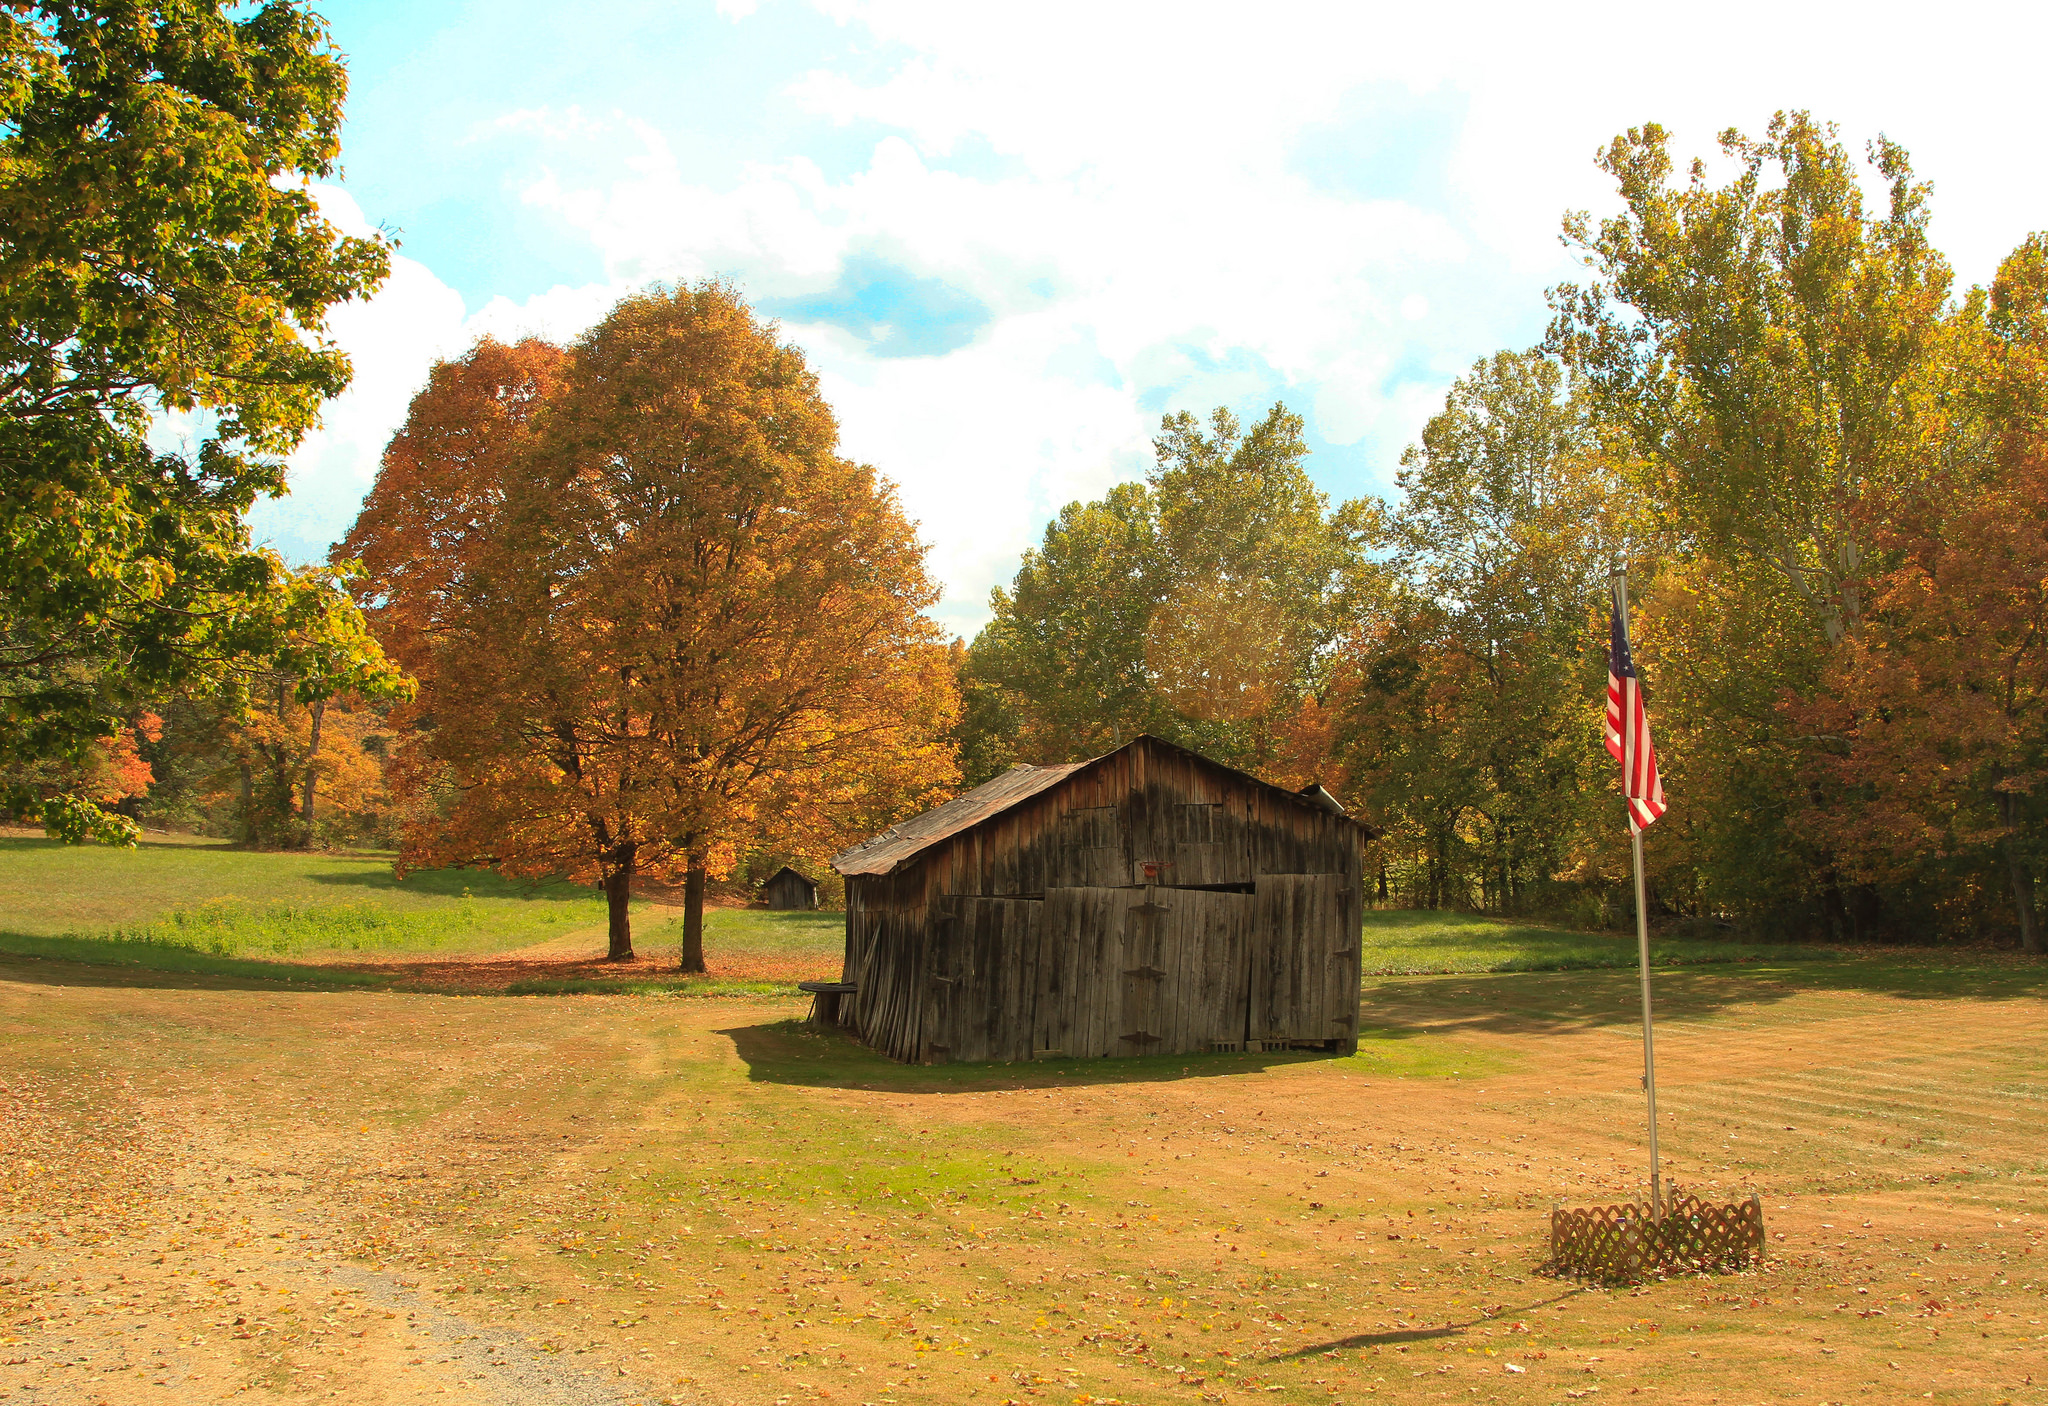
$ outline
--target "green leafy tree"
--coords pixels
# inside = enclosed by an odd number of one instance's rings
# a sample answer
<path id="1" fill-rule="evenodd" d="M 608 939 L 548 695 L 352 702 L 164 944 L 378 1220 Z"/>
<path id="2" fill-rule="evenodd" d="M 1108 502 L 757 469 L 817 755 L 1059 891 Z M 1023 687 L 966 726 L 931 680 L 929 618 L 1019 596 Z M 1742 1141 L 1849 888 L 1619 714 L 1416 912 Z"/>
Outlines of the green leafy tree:
<path id="1" fill-rule="evenodd" d="M 1501 353 L 1474 365 L 1402 458 L 1399 504 L 1382 514 L 1375 539 L 1387 553 L 1393 583 L 1373 626 L 1356 638 L 1341 683 L 1340 747 L 1355 776 L 1354 790 L 1390 828 L 1385 846 L 1421 868 L 1406 886 L 1431 907 L 1453 902 L 1515 910 L 1550 901 L 1552 880 L 1576 866 L 1618 814 L 1592 708 L 1603 677 L 1596 610 L 1610 569 L 1645 550 L 1645 523 L 1582 390 L 1559 361 L 1539 353 Z"/>
<path id="2" fill-rule="evenodd" d="M 1703 802 L 1696 819 L 1725 833 L 1697 836 L 1697 906 L 1789 917 L 1811 903 L 1838 934 L 1867 930 L 1883 906 L 1880 893 L 1852 883 L 1816 829 L 1794 823 L 1839 743 L 1799 725 L 1784 705 L 1826 693 L 1833 661 L 1869 613 L 1871 583 L 1895 566 L 1898 551 L 1876 532 L 1880 508 L 1940 479 L 1963 484 L 1992 471 L 1987 398 L 1975 389 L 1985 352 L 1983 295 L 1953 300 L 1950 268 L 1928 239 L 1929 197 L 1899 145 L 1879 138 L 1861 168 L 1828 125 L 1792 112 L 1776 116 L 1760 141 L 1729 130 L 1719 141 L 1736 174 L 1717 186 L 1699 161 L 1677 185 L 1666 132 L 1652 124 L 1615 139 L 1600 161 L 1619 186 L 1623 212 L 1596 225 L 1581 214 L 1566 220 L 1567 240 L 1581 249 L 1595 277 L 1555 291 L 1550 343 L 1585 376 L 1601 416 L 1633 444 L 1637 484 L 1669 529 L 1671 581 L 1644 600 L 1645 663 L 1660 690 L 1659 722 L 1688 790 Z M 1875 210 L 1863 193 L 1866 168 L 1884 193 Z M 1677 826 L 1655 848 L 1672 855 Z"/>
<path id="3" fill-rule="evenodd" d="M 255 671 L 284 669 L 310 700 L 342 687 L 387 693 L 402 686 L 329 576 L 288 573 L 274 554 L 253 549 L 242 516 L 259 496 L 284 492 L 282 460 L 350 377 L 347 359 L 320 335 L 327 310 L 377 286 L 389 267 L 384 241 L 343 237 L 318 215 L 306 181 L 333 172 L 346 80 L 322 21 L 300 6 L 278 0 L 253 8 L 209 4 L 0 4 L 0 462 L 0 756 L 77 755 L 139 699 L 177 689 L 232 692 Z M 189 412 L 201 437 L 189 456 L 154 452 L 146 434 L 156 416 Z"/>
<path id="4" fill-rule="evenodd" d="M 1827 642 L 1838 642 L 1860 617 L 1872 547 L 1855 505 L 1871 492 L 1921 478 L 1931 466 L 1930 445 L 1964 453 L 1983 444 L 1975 416 L 1956 414 L 1954 343 L 1978 321 L 1979 299 L 1958 310 L 1950 301 L 1951 270 L 1928 239 L 1928 186 L 1914 179 L 1906 151 L 1886 139 L 1872 143 L 1868 162 L 1888 191 L 1883 210 L 1866 210 L 1860 172 L 1832 128 L 1798 112 L 1775 116 L 1762 141 L 1728 130 L 1719 145 L 1740 171 L 1728 185 L 1712 186 L 1699 160 L 1683 186 L 1673 186 L 1668 134 L 1653 123 L 1615 139 L 1599 162 L 1618 184 L 1625 212 L 1595 226 L 1583 213 L 1567 218 L 1566 234 L 1597 274 L 1590 283 L 1555 290 L 1551 344 L 1579 369 L 1599 398 L 1602 415 L 1634 438 L 1644 467 L 1643 489 L 1695 543 L 1718 554 L 1737 552 L 1773 566 Z"/>
<path id="5" fill-rule="evenodd" d="M 1145 483 L 1117 485 L 1099 502 L 1068 504 L 1024 561 L 1011 587 L 991 594 L 992 622 L 977 636 L 964 667 L 970 721 L 980 726 L 962 742 L 968 756 L 996 757 L 984 739 L 1008 736 L 1019 758 L 1046 762 L 1096 753 L 1147 730 L 1247 767 L 1270 768 L 1286 753 L 1290 722 L 1319 686 L 1329 647 L 1343 626 L 1357 578 L 1366 570 L 1354 509 L 1331 510 L 1302 467 L 1308 452 L 1299 418 L 1277 405 L 1248 431 L 1224 408 L 1204 423 L 1186 412 L 1166 417 L 1155 442 L 1156 468 Z"/>
<path id="6" fill-rule="evenodd" d="M 1069 503 L 1046 529 L 1040 548 L 1027 551 L 1012 585 L 991 592 L 992 621 L 977 635 L 963 667 L 970 716 L 962 747 L 990 774 L 1018 759 L 1042 763 L 1095 754 L 1161 723 L 1144 658 L 1145 633 L 1160 595 L 1156 514 L 1150 490 L 1144 484 L 1121 484 L 1096 503 Z"/>

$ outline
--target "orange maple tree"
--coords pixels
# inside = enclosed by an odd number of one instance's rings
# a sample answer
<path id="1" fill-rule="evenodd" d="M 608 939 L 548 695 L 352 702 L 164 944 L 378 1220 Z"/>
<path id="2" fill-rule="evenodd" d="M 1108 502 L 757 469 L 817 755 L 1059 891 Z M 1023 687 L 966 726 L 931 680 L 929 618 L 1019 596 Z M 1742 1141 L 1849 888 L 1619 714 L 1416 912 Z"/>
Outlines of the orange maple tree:
<path id="1" fill-rule="evenodd" d="M 2048 491 L 2048 239 L 2037 235 L 2004 261 L 1991 291 L 1984 349 L 1970 390 L 1998 447 L 1987 463 L 1937 464 L 1915 483 L 1864 506 L 1865 528 L 1888 562 L 1869 580 L 1870 619 L 1830 660 L 1820 689 L 1812 699 L 1787 698 L 1782 709 L 1805 729 L 1817 761 L 1805 821 L 1863 883 L 1909 884 L 1923 877 L 1954 906 L 1970 908 L 1967 879 L 1989 894 L 2007 890 L 2024 950 L 2048 952 L 2035 911 L 2035 878 L 2048 855 L 2038 838 L 2048 790 L 2048 522 L 2041 513 Z"/>
<path id="2" fill-rule="evenodd" d="M 486 336 L 460 358 L 437 363 L 384 453 L 378 477 L 348 535 L 333 549 L 334 560 L 357 560 L 364 569 L 354 593 L 384 650 L 414 674 L 434 664 L 434 641 L 473 611 L 473 576 L 491 556 L 517 459 L 528 450 L 532 418 L 560 383 L 568 354 L 556 345 L 532 337 L 510 345 Z M 424 703 L 415 703 L 410 715 L 423 716 Z"/>
<path id="3" fill-rule="evenodd" d="M 921 611 L 936 598 L 913 527 L 876 471 L 838 455 L 836 424 L 799 352 L 757 321 L 729 286 L 708 284 L 631 296 L 552 364 L 541 350 L 483 346 L 437 373 L 394 445 L 358 530 L 339 550 L 362 556 L 367 616 L 421 683 L 415 727 L 396 758 L 398 785 L 434 802 L 406 831 L 406 864 L 487 864 L 512 873 L 568 876 L 601 884 L 610 900 L 610 956 L 632 956 L 628 901 L 636 874 L 685 878 L 684 970 L 702 971 L 702 885 L 752 843 L 816 854 L 883 816 L 931 801 L 956 777 L 944 733 L 958 710 L 941 639 Z M 463 478 L 459 510 L 437 502 L 440 483 Z"/>
<path id="4" fill-rule="evenodd" d="M 2034 916 L 2034 870 L 2043 857 L 2030 837 L 2038 828 L 2038 796 L 2048 792 L 2048 538 L 2038 508 L 2048 490 L 2048 458 L 2037 451 L 2016 465 L 2011 475 L 1940 511 L 1930 502 L 1884 531 L 1879 540 L 1901 552 L 1899 563 L 1873 581 L 1871 619 L 1831 660 L 1826 691 L 1814 700 L 1785 705 L 1820 744 L 1808 823 L 1865 883 L 1908 883 L 1930 870 L 1973 870 L 2009 891 L 2023 947 L 2031 953 L 2047 950 Z"/>

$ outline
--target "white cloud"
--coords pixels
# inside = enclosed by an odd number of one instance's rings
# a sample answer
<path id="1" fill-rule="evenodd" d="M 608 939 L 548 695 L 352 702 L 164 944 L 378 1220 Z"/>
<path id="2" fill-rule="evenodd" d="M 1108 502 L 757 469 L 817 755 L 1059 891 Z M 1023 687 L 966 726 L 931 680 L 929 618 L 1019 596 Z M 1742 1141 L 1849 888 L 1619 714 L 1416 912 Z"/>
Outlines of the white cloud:
<path id="1" fill-rule="evenodd" d="M 612 284 L 726 273 L 760 303 L 825 291 L 856 260 L 876 260 L 980 300 L 992 320 L 972 342 L 939 356 L 884 358 L 837 327 L 792 316 L 785 330 L 814 357 L 844 424 L 846 448 L 894 477 L 934 547 L 933 567 L 950 588 L 940 617 L 968 633 L 980 623 L 986 596 L 1061 503 L 1144 472 L 1157 413 L 1146 393 L 1170 390 L 1171 409 L 1262 405 L 1295 382 L 1338 444 L 1410 427 L 1413 398 L 1382 396 L 1378 383 L 1394 360 L 1417 271 L 1458 265 L 1471 256 L 1470 241 L 1437 213 L 1390 201 L 1352 201 L 1320 191 L 1276 162 L 1233 172 L 1219 193 L 1167 173 L 1133 170 L 1112 184 L 1055 159 L 1070 174 L 1053 180 L 1022 173 L 973 178 L 933 166 L 909 139 L 884 136 L 865 167 L 834 183 L 807 160 L 753 168 L 726 190 L 693 183 L 659 133 L 622 119 L 612 134 L 632 174 L 603 184 L 573 185 L 556 162 L 525 191 L 526 198 L 583 231 L 604 254 Z"/>
<path id="2" fill-rule="evenodd" d="M 483 332 L 568 337 L 644 281 L 730 275 L 757 304 L 784 305 L 785 332 L 807 349 L 842 420 L 845 448 L 899 482 L 949 590 L 940 618 L 964 632 L 1058 505 L 1144 471 L 1160 406 L 1202 412 L 1222 401 L 1252 410 L 1283 393 L 1322 440 L 1354 455 L 1340 491 L 1387 485 L 1399 451 L 1472 359 L 1541 328 L 1543 286 L 1573 273 L 1555 237 L 1563 210 L 1611 203 L 1592 153 L 1622 128 L 1653 118 L 1677 130 L 1680 153 L 1706 152 L 1723 125 L 1759 130 L 1776 106 L 1810 106 L 1859 142 L 1886 125 L 1942 183 L 1937 234 L 1972 279 L 2048 215 L 2028 181 L 2040 15 L 1952 7 L 1934 27 L 1919 9 L 1878 2 L 1845 23 L 1838 7 L 1749 2 L 1715 12 L 1616 6 L 1146 5 L 1056 0 L 1019 12 L 946 0 L 814 0 L 843 30 L 843 52 L 794 58 L 801 75 L 759 92 L 762 111 L 795 109 L 871 138 L 865 161 L 828 176 L 814 153 L 790 148 L 714 180 L 691 157 L 723 134 L 664 129 L 662 112 L 521 106 L 490 126 L 521 135 L 523 199 L 583 234 L 605 263 L 602 282 L 469 310 L 425 268 L 404 261 L 383 295 L 336 318 L 336 334 L 357 359 L 358 382 L 296 462 L 306 537 L 369 484 L 380 447 L 431 362 Z M 990 316 L 972 340 L 934 355 L 891 356 L 812 301 L 873 266 L 977 300 Z M 719 0 L 719 13 L 744 20 L 753 0 Z"/>
<path id="3" fill-rule="evenodd" d="M 384 448 L 436 360 L 458 355 L 486 332 L 508 341 L 530 333 L 564 340 L 601 316 L 618 294 L 612 289 L 556 289 L 516 306 L 500 297 L 470 316 L 460 295 L 421 263 L 395 253 L 389 279 L 373 298 L 340 306 L 328 315 L 328 336 L 351 357 L 353 376 L 349 389 L 323 408 L 321 423 L 289 460 L 290 496 L 258 504 L 250 516 L 256 536 L 296 561 L 318 560 L 351 523 L 374 480 Z M 331 186 L 314 187 L 323 216 L 346 233 L 362 237 L 373 228 L 349 193 Z"/>

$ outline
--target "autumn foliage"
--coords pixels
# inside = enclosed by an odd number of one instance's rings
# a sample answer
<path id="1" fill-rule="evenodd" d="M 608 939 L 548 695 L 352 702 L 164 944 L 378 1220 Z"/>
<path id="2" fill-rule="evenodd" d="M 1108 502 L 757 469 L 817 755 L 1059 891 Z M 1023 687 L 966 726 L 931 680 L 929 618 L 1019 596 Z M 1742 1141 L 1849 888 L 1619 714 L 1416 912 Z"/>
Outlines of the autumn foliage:
<path id="1" fill-rule="evenodd" d="M 2033 798 L 2048 788 L 2048 522 L 2048 450 L 2029 440 L 1991 483 L 1941 494 L 1924 494 L 1887 517 L 1875 534 L 1895 563 L 1873 578 L 1869 621 L 1829 662 L 1824 688 L 1810 700 L 1787 700 L 1787 711 L 1812 732 L 1819 779 L 1803 818 L 1833 851 L 1851 879 L 1866 886 L 1922 886 L 1953 906 L 1994 877 L 2005 878 L 2026 950 L 2045 951 L 2033 910 L 2034 868 L 2048 856 L 2035 836 Z"/>
<path id="2" fill-rule="evenodd" d="M 936 598 L 913 528 L 876 472 L 837 453 L 837 426 L 800 354 L 755 320 L 730 287 L 712 284 L 629 297 L 570 349 L 486 342 L 436 371 L 393 444 L 357 528 L 337 551 L 362 558 L 361 598 L 375 630 L 422 685 L 393 765 L 396 784 L 421 805 L 404 841 L 408 866 L 487 865 L 515 874 L 565 876 L 603 885 L 612 901 L 612 956 L 631 956 L 627 902 L 635 875 L 684 879 L 686 887 L 685 967 L 701 970 L 701 884 L 755 846 L 819 855 L 942 794 L 956 774 L 943 736 L 956 707 L 942 642 L 921 611 Z"/>
<path id="3" fill-rule="evenodd" d="M 1543 346 L 1484 358 L 1456 383 L 1405 455 L 1394 496 L 1327 507 L 1313 491 L 1284 409 L 1241 438 L 1225 417 L 1208 437 L 1183 415 L 1162 425 L 1159 473 L 1061 511 L 958 666 L 966 697 L 961 756 L 974 773 L 1101 750 L 1112 728 L 1161 730 L 1288 785 L 1322 779 L 1383 831 L 1367 859 L 1374 898 L 1390 904 L 1551 913 L 1594 925 L 1632 922 L 1629 845 L 1600 731 L 1609 573 L 1624 566 L 1670 808 L 1645 845 L 1652 912 L 1711 930 L 1869 940 L 1998 940 L 2042 950 L 2035 878 L 2048 858 L 2048 677 L 2042 658 L 2048 573 L 2048 234 L 2024 240 L 1988 288 L 1960 290 L 1930 235 L 1931 194 L 1897 144 L 1878 139 L 1857 159 L 1828 125 L 1798 112 L 1779 114 L 1759 137 L 1722 133 L 1719 168 L 1676 160 L 1671 134 L 1652 124 L 1619 135 L 1597 158 L 1619 197 L 1606 215 L 1565 220 L 1586 275 L 1550 292 L 1553 319 Z"/>

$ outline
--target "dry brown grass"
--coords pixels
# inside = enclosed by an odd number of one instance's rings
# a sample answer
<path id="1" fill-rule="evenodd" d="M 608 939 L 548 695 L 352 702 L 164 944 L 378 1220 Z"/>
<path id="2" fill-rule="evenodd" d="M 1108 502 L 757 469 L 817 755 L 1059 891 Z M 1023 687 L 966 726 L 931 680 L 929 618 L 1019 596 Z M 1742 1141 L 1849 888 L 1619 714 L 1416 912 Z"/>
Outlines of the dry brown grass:
<path id="1" fill-rule="evenodd" d="M 2034 972 L 1885 960 L 1811 968 L 1660 975 L 1662 1092 L 1673 1173 L 1689 1186 L 1765 1194 L 1774 1255 L 1758 1272 L 1601 1292 L 1536 1274 L 1550 1202 L 1628 1195 L 1642 1175 L 1632 983 L 1625 972 L 1415 979 L 1368 989 L 1365 1050 L 1352 1060 L 1242 1058 L 904 1070 L 790 1024 L 791 1001 L 307 993 L 31 963 L 1 967 L 0 1390 L 34 1402 L 224 1401 L 237 1393 L 354 1401 L 1027 1402 L 1293 1401 L 2032 1402 L 2047 1398 L 2041 1226 L 2048 1017 Z"/>

